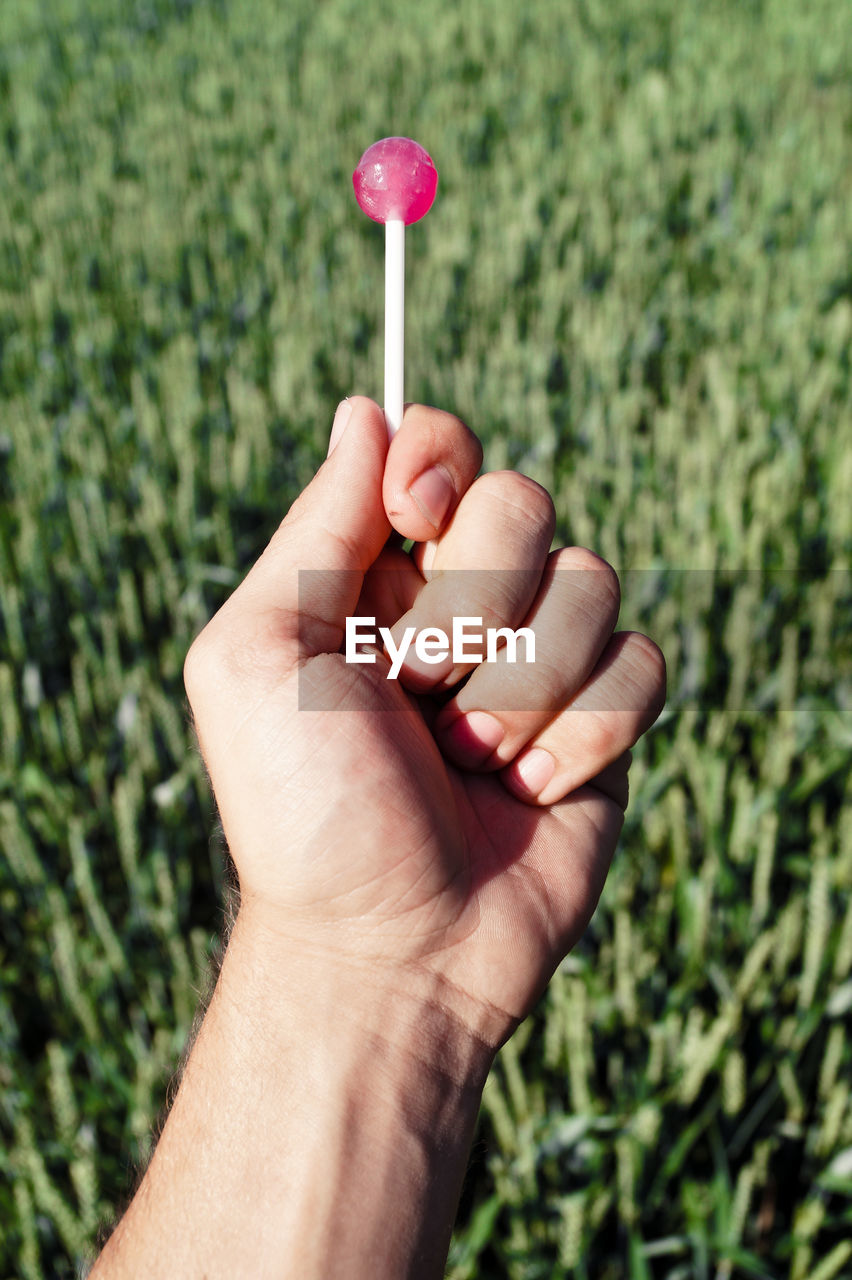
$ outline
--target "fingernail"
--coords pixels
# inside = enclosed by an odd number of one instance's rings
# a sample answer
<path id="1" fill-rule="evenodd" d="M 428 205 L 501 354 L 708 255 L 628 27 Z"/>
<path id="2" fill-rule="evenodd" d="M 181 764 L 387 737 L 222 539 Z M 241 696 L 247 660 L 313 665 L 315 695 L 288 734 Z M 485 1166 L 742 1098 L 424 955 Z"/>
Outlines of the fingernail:
<path id="1" fill-rule="evenodd" d="M 516 759 L 511 770 L 513 780 L 520 783 L 521 787 L 532 796 L 538 796 L 550 780 L 555 772 L 556 762 L 550 752 L 540 747 L 534 747 Z"/>
<path id="2" fill-rule="evenodd" d="M 454 496 L 454 488 L 449 474 L 443 466 L 437 465 L 422 473 L 410 486 L 409 491 L 422 515 L 436 530 L 440 530 L 442 522 Z"/>
<path id="3" fill-rule="evenodd" d="M 468 767 L 474 767 L 485 762 L 502 741 L 505 735 L 505 731 L 501 723 L 490 713 L 479 711 L 472 711 L 458 717 L 442 735 L 449 751 L 457 762 Z"/>
<path id="4" fill-rule="evenodd" d="M 348 398 L 341 401 L 336 410 L 329 442 L 327 456 L 330 456 L 342 436 L 351 416 L 353 407 Z"/>

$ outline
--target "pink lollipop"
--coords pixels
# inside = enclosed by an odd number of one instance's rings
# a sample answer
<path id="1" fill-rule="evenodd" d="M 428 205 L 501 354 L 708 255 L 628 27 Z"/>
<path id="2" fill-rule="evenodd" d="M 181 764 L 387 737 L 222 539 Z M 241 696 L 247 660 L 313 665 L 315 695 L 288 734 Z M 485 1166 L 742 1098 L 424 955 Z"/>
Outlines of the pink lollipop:
<path id="1" fill-rule="evenodd" d="M 418 143 L 404 137 L 389 137 L 373 143 L 363 154 L 353 174 L 353 184 L 358 204 L 368 216 L 386 226 L 385 303 L 385 413 L 389 432 L 392 436 L 401 424 L 403 409 L 404 319 L 404 227 L 423 217 L 432 206 L 437 186 L 438 175 L 430 156 Z"/>

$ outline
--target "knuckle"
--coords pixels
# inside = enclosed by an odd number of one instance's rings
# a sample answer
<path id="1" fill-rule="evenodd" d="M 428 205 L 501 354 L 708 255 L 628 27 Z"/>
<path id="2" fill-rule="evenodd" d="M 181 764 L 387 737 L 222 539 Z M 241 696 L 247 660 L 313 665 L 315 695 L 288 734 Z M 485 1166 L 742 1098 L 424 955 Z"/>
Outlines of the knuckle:
<path id="1" fill-rule="evenodd" d="M 544 487 L 530 477 L 514 471 L 505 470 L 487 473 L 477 483 L 485 494 L 491 496 L 503 506 L 520 514 L 526 523 L 531 521 L 551 528 L 555 528 L 555 510 L 552 497 Z"/>
<path id="2" fill-rule="evenodd" d="M 473 464 L 477 470 L 481 467 L 484 455 L 482 442 L 473 430 L 460 420 L 456 420 L 462 437 L 465 442 L 473 460 Z"/>
<path id="3" fill-rule="evenodd" d="M 464 422 L 453 413 L 433 406 L 416 403 L 406 403 L 404 414 L 404 425 L 410 429 L 416 428 L 419 436 L 427 432 L 430 439 L 437 440 L 444 436 L 469 432 L 469 429 Z"/>
<path id="4" fill-rule="evenodd" d="M 185 658 L 183 672 L 184 684 L 190 706 L 197 718 L 214 700 L 237 704 L 243 699 L 255 696 L 257 690 L 271 687 L 285 671 L 281 662 L 274 619 L 254 620 L 247 624 L 226 613 L 223 618 L 220 611 L 208 624 L 192 644 Z"/>
<path id="5" fill-rule="evenodd" d="M 555 570 L 595 574 L 588 582 L 594 589 L 595 596 L 604 600 L 609 606 L 608 611 L 615 620 L 621 607 L 621 588 L 617 573 L 609 563 L 595 552 L 583 547 L 562 548 L 551 556 Z"/>
<path id="6" fill-rule="evenodd" d="M 469 478 L 475 475 L 482 463 L 483 453 L 482 445 L 478 437 L 464 421 L 452 413 L 430 406 L 409 403 L 405 410 L 403 426 L 409 439 L 415 438 L 426 454 L 446 463 L 452 468 L 459 468 Z M 392 440 L 390 458 L 394 458 L 396 451 Z"/>
<path id="7" fill-rule="evenodd" d="M 191 707 L 201 703 L 210 691 L 229 686 L 231 682 L 240 676 L 251 647 L 245 635 L 234 623 L 232 600 L 236 597 L 232 598 L 213 616 L 192 643 L 185 657 L 183 671 L 184 684 Z"/>
<path id="8" fill-rule="evenodd" d="M 647 636 L 638 632 L 628 632 L 627 637 L 627 644 L 631 653 L 632 661 L 636 667 L 640 668 L 648 683 L 652 684 L 657 692 L 665 692 L 667 680 L 667 672 L 665 656 L 659 646 Z"/>
<path id="9" fill-rule="evenodd" d="M 203 694 L 213 675 L 214 645 L 211 639 L 209 622 L 191 644 L 183 663 L 183 677 L 184 685 L 190 705 L 194 707 Z"/>
<path id="10" fill-rule="evenodd" d="M 437 431 L 443 434 L 464 434 L 469 432 L 467 425 L 458 417 L 449 411 L 429 408 L 430 425 Z"/>
<path id="11" fill-rule="evenodd" d="M 650 638 L 639 632 L 623 632 L 617 636 L 619 662 L 623 663 L 624 685 L 623 697 L 632 717 L 634 742 L 651 726 L 663 710 L 666 698 L 666 663 L 662 651 Z"/>
<path id="12" fill-rule="evenodd" d="M 613 614 L 613 620 L 617 617 L 621 604 L 621 588 L 617 573 L 608 563 L 598 558 L 599 562 L 594 571 L 597 575 L 596 582 L 599 593 L 607 599 Z"/>

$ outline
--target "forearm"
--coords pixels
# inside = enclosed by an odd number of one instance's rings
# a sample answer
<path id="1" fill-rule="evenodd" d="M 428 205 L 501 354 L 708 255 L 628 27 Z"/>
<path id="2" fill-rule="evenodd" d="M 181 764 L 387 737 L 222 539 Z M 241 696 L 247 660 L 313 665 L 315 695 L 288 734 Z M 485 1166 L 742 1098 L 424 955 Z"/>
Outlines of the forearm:
<path id="1" fill-rule="evenodd" d="M 245 924 L 237 920 L 212 1001 L 190 1058 L 173 1108 L 144 1181 L 92 1273 L 94 1280 L 116 1277 L 301 1277 L 429 1277 L 442 1275 L 481 1090 L 491 1057 L 437 997 L 391 985 L 386 974 L 353 973 L 301 955 L 284 960 L 274 941 Z"/>

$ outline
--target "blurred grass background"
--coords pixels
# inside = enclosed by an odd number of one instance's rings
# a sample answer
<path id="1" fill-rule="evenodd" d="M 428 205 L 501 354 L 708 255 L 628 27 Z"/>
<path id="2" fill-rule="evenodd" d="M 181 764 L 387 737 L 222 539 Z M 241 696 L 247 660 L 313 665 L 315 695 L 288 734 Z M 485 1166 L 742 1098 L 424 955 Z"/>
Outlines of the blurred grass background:
<path id="1" fill-rule="evenodd" d="M 378 0 L 1 0 L 0 34 L 0 1276 L 30 1279 L 83 1275 L 98 1227 L 125 1198 L 189 1029 L 221 921 L 221 854 L 205 779 L 189 733 L 180 670 L 190 640 L 239 579 L 322 457 L 336 400 L 353 390 L 381 397 L 382 235 L 354 206 L 349 174 L 366 144 L 388 133 L 412 134 L 432 152 L 441 175 L 436 207 L 408 236 L 407 396 L 457 411 L 484 437 L 487 465 L 524 469 L 556 493 L 560 538 L 595 547 L 623 572 L 622 626 L 642 626 L 664 647 L 670 667 L 670 703 L 631 771 L 634 796 L 613 873 L 592 927 L 491 1075 L 450 1260 L 451 1280 L 705 1280 L 852 1277 L 852 372 L 852 13 L 846 0 L 534 0 L 421 0 L 413 7 Z"/>

